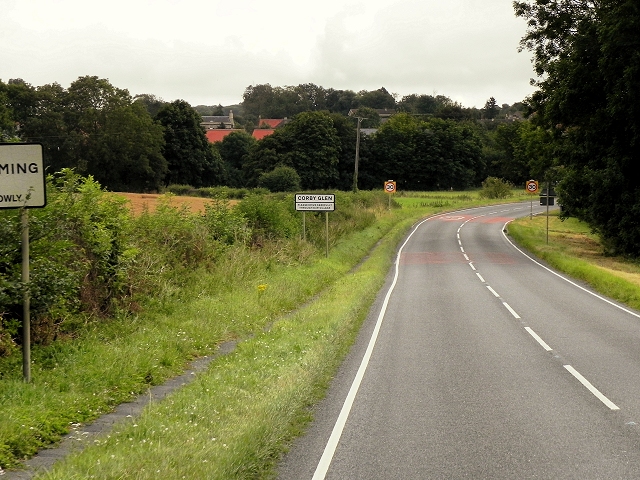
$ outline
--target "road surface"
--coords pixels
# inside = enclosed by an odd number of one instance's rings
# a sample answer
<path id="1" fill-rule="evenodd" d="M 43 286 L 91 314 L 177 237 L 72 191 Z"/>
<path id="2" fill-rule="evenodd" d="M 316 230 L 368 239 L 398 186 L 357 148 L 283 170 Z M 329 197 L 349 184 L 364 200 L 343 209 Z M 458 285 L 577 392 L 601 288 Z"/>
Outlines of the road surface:
<path id="1" fill-rule="evenodd" d="M 640 317 L 533 260 L 516 248 L 502 231 L 512 218 L 531 214 L 530 202 L 468 210 L 433 217 L 416 226 L 400 250 L 395 264 L 349 356 L 340 369 L 325 400 L 317 407 L 313 424 L 279 465 L 279 480 L 432 479 L 550 479 L 640 479 Z M 547 207 L 533 206 L 534 214 Z"/>

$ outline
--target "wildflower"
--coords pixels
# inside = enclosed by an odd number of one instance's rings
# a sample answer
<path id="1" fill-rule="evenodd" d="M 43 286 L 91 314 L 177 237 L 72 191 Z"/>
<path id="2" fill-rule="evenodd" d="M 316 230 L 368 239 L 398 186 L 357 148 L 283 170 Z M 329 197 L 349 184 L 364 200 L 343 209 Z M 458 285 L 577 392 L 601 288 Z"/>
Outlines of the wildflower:
<path id="1" fill-rule="evenodd" d="M 257 286 L 257 289 L 260 294 L 261 293 L 265 291 L 267 289 L 268 285 L 266 284 L 261 284 Z"/>

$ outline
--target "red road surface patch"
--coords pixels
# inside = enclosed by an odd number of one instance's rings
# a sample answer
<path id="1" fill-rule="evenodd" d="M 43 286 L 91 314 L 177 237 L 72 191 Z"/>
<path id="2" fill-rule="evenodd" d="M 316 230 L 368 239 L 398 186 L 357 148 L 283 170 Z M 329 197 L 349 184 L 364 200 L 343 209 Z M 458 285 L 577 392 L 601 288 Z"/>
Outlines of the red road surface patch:
<path id="1" fill-rule="evenodd" d="M 509 221 L 512 221 L 514 219 L 511 217 L 480 217 L 472 220 L 470 221 L 473 223 L 485 223 L 489 224 L 496 223 L 505 223 Z"/>
<path id="2" fill-rule="evenodd" d="M 460 252 L 403 252 L 400 259 L 400 264 L 406 265 L 442 264 L 461 263 L 468 263 Z"/>
<path id="3" fill-rule="evenodd" d="M 400 265 L 407 265 L 447 264 L 474 263 L 480 264 L 484 263 L 506 265 L 513 265 L 521 262 L 521 258 L 507 253 L 480 253 L 478 254 L 468 253 L 469 260 L 465 259 L 462 253 L 458 252 L 403 252 L 400 259 Z"/>
<path id="4" fill-rule="evenodd" d="M 437 217 L 437 220 L 443 221 L 454 222 L 464 222 L 474 217 L 470 216 L 460 215 L 448 215 L 446 216 Z"/>

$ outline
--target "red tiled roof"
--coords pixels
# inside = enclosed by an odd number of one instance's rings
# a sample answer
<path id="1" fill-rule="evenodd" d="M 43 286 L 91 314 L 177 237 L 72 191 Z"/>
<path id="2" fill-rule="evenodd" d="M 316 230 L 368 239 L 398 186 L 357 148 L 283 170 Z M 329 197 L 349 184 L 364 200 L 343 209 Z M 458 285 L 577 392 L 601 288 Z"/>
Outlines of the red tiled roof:
<path id="1" fill-rule="evenodd" d="M 254 129 L 252 135 L 255 139 L 259 140 L 271 134 L 276 130 L 273 129 Z"/>
<path id="2" fill-rule="evenodd" d="M 212 129 L 205 132 L 207 138 L 210 143 L 221 142 L 224 137 L 233 132 L 245 131 L 241 129 Z"/>
<path id="3" fill-rule="evenodd" d="M 284 119 L 259 119 L 259 123 L 258 127 L 265 125 L 269 126 L 270 128 L 274 129 L 281 125 L 284 121 Z"/>

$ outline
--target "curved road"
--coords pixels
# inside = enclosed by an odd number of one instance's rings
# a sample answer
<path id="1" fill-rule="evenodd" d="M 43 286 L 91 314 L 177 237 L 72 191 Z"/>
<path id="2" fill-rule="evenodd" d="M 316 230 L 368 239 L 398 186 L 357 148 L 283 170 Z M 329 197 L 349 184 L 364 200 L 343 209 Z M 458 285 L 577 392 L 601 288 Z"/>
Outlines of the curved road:
<path id="1" fill-rule="evenodd" d="M 328 479 L 523 479 L 532 478 L 619 479 L 640 478 L 640 316 L 539 265 L 513 245 L 502 232 L 507 221 L 531 213 L 530 202 L 479 208 L 430 218 L 417 225 L 400 249 L 397 261 L 351 352 L 338 373 L 325 400 L 316 409 L 314 422 L 279 465 L 279 480 Z M 547 208 L 534 205 L 534 214 Z"/>

